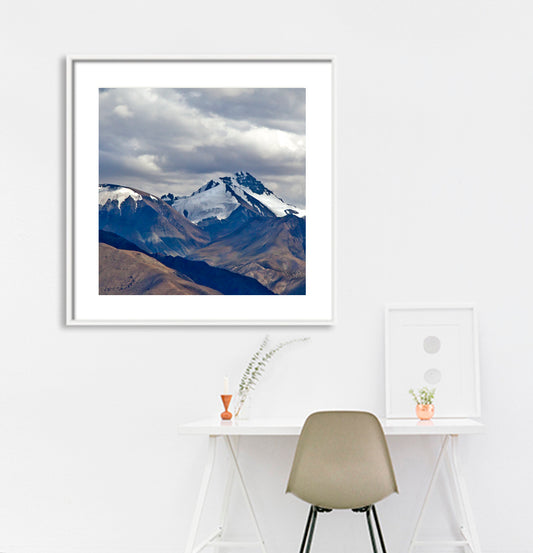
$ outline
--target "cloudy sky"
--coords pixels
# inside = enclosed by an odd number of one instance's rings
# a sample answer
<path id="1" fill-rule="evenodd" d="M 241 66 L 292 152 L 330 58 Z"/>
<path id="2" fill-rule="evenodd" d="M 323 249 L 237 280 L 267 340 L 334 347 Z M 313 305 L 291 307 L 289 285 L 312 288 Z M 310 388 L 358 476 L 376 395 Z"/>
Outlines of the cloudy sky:
<path id="1" fill-rule="evenodd" d="M 305 89 L 279 89 L 271 88 L 249 89 L 180 89 L 120 88 L 116 89 L 100 89 L 100 183 L 112 183 L 128 185 L 159 195 L 169 192 L 180 195 L 190 194 L 211 179 L 247 170 L 286 201 L 300 207 L 305 207 Z"/>

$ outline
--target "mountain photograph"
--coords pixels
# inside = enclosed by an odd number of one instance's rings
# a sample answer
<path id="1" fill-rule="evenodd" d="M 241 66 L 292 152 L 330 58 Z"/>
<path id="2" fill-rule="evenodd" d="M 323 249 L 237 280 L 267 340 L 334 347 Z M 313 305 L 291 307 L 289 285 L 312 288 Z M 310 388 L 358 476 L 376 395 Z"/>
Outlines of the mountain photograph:
<path id="1" fill-rule="evenodd" d="M 100 89 L 100 183 L 98 189 L 99 217 L 99 295 L 306 295 L 305 134 L 305 89 L 167 89 L 123 88 L 119 89 Z"/>

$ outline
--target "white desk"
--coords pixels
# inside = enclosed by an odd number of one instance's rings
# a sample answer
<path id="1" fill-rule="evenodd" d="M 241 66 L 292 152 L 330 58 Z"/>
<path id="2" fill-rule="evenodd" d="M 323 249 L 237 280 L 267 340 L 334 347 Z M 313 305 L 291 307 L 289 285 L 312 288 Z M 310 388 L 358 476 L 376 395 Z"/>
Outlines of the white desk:
<path id="1" fill-rule="evenodd" d="M 209 437 L 208 455 L 187 545 L 185 553 L 198 553 L 208 546 L 224 547 L 257 546 L 266 553 L 265 543 L 252 504 L 238 460 L 235 440 L 245 436 L 299 436 L 304 419 L 275 418 L 232 421 L 227 422 L 213 418 L 180 425 L 179 430 L 180 434 L 189 434 L 204 435 Z M 427 422 L 422 422 L 415 419 L 381 420 L 386 436 L 400 436 L 435 435 L 442 436 L 442 442 L 412 536 L 408 553 L 420 546 L 462 546 L 473 553 L 481 553 L 478 538 L 467 492 L 461 473 L 456 451 L 458 435 L 463 434 L 472 434 L 484 432 L 484 425 L 472 419 L 437 419 Z M 445 461 L 455 493 L 459 528 L 464 539 L 433 542 L 418 540 L 418 535 L 424 512 L 438 473 Z M 228 477 L 220 521 L 214 532 L 197 545 L 197 532 L 216 456 L 216 445 L 218 437 L 222 439 L 227 446 L 232 464 L 232 469 Z M 229 500 L 234 475 L 235 473 L 240 484 L 256 530 L 258 540 L 254 542 L 227 541 L 223 539 Z"/>

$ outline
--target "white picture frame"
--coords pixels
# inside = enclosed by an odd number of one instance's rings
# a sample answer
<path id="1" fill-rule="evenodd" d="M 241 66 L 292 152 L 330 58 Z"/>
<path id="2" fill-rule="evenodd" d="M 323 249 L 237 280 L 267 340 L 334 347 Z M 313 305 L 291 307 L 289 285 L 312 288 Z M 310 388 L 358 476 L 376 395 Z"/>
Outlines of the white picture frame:
<path id="1" fill-rule="evenodd" d="M 67 57 L 66 104 L 66 210 L 66 325 L 329 325 L 334 323 L 333 256 L 333 147 L 334 125 L 333 85 L 334 59 L 330 56 L 297 57 L 271 56 L 237 57 L 219 56 L 75 56 Z M 98 226 L 97 190 L 98 174 L 98 89 L 107 87 L 250 88 L 306 88 L 306 294 L 298 296 L 111 296 L 99 295 L 97 238 Z"/>
<path id="2" fill-rule="evenodd" d="M 425 386 L 436 387 L 435 406 L 435 418 L 459 418 L 480 417 L 480 399 L 477 313 L 474 304 L 424 305 L 394 304 L 385 307 L 385 361 L 386 417 L 391 419 L 415 418 L 415 403 L 407 391 Z"/>

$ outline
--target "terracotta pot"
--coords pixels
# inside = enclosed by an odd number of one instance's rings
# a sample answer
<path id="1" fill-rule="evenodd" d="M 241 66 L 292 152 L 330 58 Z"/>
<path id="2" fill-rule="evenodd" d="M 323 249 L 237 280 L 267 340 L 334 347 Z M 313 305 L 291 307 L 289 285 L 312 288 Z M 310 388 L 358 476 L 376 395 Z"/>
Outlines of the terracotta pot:
<path id="1" fill-rule="evenodd" d="M 429 420 L 433 417 L 435 410 L 435 408 L 433 404 L 423 405 L 425 404 L 417 404 L 416 409 L 416 413 L 417 417 L 421 420 Z"/>

